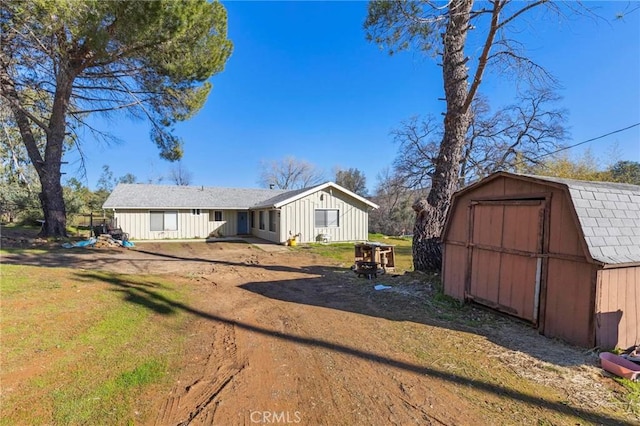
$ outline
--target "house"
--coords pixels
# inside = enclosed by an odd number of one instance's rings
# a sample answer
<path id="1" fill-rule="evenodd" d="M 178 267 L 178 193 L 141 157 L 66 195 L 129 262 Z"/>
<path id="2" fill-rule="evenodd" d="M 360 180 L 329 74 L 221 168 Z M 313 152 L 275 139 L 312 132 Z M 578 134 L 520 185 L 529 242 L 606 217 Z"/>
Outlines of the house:
<path id="1" fill-rule="evenodd" d="M 282 190 L 131 184 L 118 184 L 105 202 L 102 208 L 112 210 L 118 226 L 128 233 L 131 239 L 148 240 L 186 238 L 204 238 L 211 236 L 251 235 L 277 243 L 284 243 L 292 237 L 297 236 L 297 242 L 330 241 L 366 241 L 368 237 L 368 220 L 369 210 L 379 207 L 368 200 L 332 182 L 327 182 L 313 187 L 295 190 Z"/>
<path id="2" fill-rule="evenodd" d="M 640 343 L 640 186 L 626 184 L 584 181 L 498 172 L 454 194 L 443 234 L 443 283 L 445 293 L 457 299 L 476 302 L 530 322 L 548 337 L 558 338 L 579 346 L 609 348 L 624 348 Z"/>

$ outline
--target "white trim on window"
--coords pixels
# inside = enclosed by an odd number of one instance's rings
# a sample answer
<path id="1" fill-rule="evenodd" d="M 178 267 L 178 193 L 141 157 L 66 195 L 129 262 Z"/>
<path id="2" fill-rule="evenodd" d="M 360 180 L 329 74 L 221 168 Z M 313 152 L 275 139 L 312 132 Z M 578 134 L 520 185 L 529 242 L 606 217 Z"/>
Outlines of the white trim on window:
<path id="1" fill-rule="evenodd" d="M 223 221 L 223 212 L 220 210 L 210 210 L 209 213 L 209 222 L 219 222 Z"/>
<path id="2" fill-rule="evenodd" d="M 339 209 L 315 209 L 315 228 L 339 227 Z"/>
<path id="3" fill-rule="evenodd" d="M 178 211 L 150 211 L 150 231 L 178 231 Z"/>

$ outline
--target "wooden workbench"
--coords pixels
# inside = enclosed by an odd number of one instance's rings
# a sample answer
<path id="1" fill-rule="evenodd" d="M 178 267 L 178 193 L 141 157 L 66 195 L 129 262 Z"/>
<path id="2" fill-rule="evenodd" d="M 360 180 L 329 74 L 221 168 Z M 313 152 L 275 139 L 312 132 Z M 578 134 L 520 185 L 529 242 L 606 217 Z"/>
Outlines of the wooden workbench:
<path id="1" fill-rule="evenodd" d="M 368 242 L 364 243 L 359 243 L 355 245 L 355 262 L 376 262 L 382 269 L 387 270 L 395 268 L 395 261 L 394 246 L 382 243 L 374 242 Z"/>

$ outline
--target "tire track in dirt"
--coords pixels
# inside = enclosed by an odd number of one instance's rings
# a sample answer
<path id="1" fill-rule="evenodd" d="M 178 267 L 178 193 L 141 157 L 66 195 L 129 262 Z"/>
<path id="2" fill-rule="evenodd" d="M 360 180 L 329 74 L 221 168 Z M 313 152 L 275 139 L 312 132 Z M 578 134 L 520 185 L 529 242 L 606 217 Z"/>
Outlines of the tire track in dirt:
<path id="1" fill-rule="evenodd" d="M 235 326 L 227 324 L 215 325 L 213 340 L 209 343 L 209 349 L 204 351 L 206 355 L 201 363 L 193 364 L 191 370 L 199 374 L 186 386 L 179 382 L 175 384 L 159 412 L 154 424 L 165 425 L 181 425 L 196 424 L 209 425 L 213 424 L 219 401 L 217 400 L 221 392 L 244 370 L 249 362 L 239 354 L 235 341 Z"/>
<path id="2" fill-rule="evenodd" d="M 300 306 L 258 296 L 260 300 L 253 300 L 253 309 L 243 311 L 243 320 L 274 332 L 281 336 L 290 336 L 295 339 L 299 336 L 314 337 L 320 341 L 336 341 L 336 349 L 310 346 L 242 330 L 243 343 L 247 345 L 247 355 L 251 360 L 251 368 L 231 390 L 220 414 L 229 424 L 241 424 L 241 420 L 252 421 L 248 416 L 264 411 L 302 419 L 303 424 L 365 424 L 372 419 L 385 419 L 385 424 L 403 425 L 408 424 L 438 425 L 455 423 L 457 416 L 446 415 L 446 405 L 431 402 L 432 391 L 419 385 L 420 378 L 410 373 L 379 368 L 369 360 L 355 358 L 339 349 L 341 345 L 368 346 L 360 340 L 370 340 L 365 336 L 340 336 L 329 324 L 335 324 L 335 316 L 342 317 L 347 314 Z M 369 318 L 351 325 L 360 331 L 365 324 L 371 326 Z M 230 419 L 237 419 L 240 423 L 229 422 Z M 371 347 L 374 356 L 376 351 Z"/>

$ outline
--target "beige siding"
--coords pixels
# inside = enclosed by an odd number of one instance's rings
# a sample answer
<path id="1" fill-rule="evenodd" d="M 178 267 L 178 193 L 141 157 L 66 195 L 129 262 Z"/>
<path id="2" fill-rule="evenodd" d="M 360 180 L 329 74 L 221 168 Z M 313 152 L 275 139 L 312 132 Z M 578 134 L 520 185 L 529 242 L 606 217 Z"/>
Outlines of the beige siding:
<path id="1" fill-rule="evenodd" d="M 276 238 L 271 241 L 286 242 L 290 235 L 300 234 L 299 242 L 317 242 L 320 235 L 328 234 L 330 242 L 345 241 L 366 241 L 368 237 L 368 206 L 364 203 L 354 199 L 341 192 L 334 189 L 327 189 L 316 192 L 282 207 L 281 211 L 280 226 L 277 231 Z M 339 227 L 315 227 L 315 209 L 337 209 L 339 217 Z"/>
<path id="2" fill-rule="evenodd" d="M 632 345 L 640 343 L 640 266 L 602 270 L 598 271 L 598 278 L 596 310 L 596 345 L 607 349 L 616 347 L 624 349 Z"/>
<path id="3" fill-rule="evenodd" d="M 168 209 L 164 211 L 177 211 L 177 231 L 150 231 L 150 210 L 116 210 L 115 215 L 118 226 L 125 232 L 129 234 L 131 240 L 182 239 L 205 238 L 214 231 L 223 236 L 237 235 L 237 211 L 233 210 L 224 210 L 222 214 L 222 221 L 209 221 L 209 209 L 201 209 L 200 215 L 193 215 L 191 209 L 185 210 L 172 210 Z"/>
<path id="4" fill-rule="evenodd" d="M 280 210 L 273 210 L 275 215 L 276 226 L 275 231 L 269 231 L 269 209 L 264 209 L 262 210 L 255 210 L 255 228 L 250 229 L 251 234 L 260 238 L 279 243 L 287 241 L 285 240 L 280 240 L 279 237 L 280 221 L 280 217 L 282 213 Z M 264 212 L 264 229 L 260 229 L 260 211 Z M 250 219 L 251 212 L 249 214 L 249 223 Z"/>
<path id="5" fill-rule="evenodd" d="M 297 235 L 299 242 L 317 242 L 320 235 L 328 235 L 329 242 L 346 241 L 366 241 L 368 237 L 368 213 L 371 208 L 366 204 L 334 188 L 327 188 L 292 202 L 279 209 L 270 210 L 275 213 L 275 230 L 271 231 L 269 227 L 269 209 L 255 210 L 255 226 L 249 228 L 252 235 L 278 243 L 285 243 L 293 235 Z M 237 235 L 238 222 L 236 210 L 223 210 L 223 221 L 209 222 L 209 210 L 203 208 L 200 215 L 193 215 L 190 209 L 178 210 L 178 229 L 174 231 L 150 231 L 150 210 L 128 210 L 124 209 L 114 212 L 118 225 L 135 240 L 173 239 L 182 238 L 205 238 L 213 232 L 226 236 Z M 315 227 L 315 213 L 316 209 L 338 209 L 339 227 Z M 264 211 L 265 229 L 259 229 L 259 212 Z M 250 225 L 252 212 L 248 211 L 247 219 Z"/>

